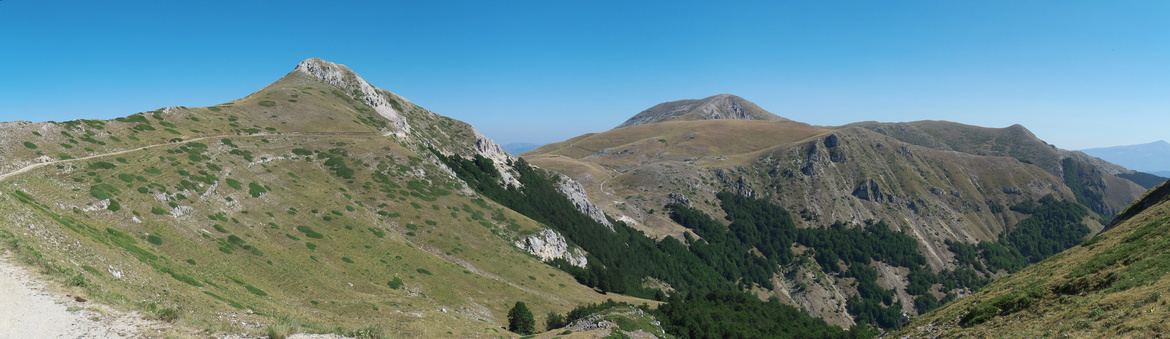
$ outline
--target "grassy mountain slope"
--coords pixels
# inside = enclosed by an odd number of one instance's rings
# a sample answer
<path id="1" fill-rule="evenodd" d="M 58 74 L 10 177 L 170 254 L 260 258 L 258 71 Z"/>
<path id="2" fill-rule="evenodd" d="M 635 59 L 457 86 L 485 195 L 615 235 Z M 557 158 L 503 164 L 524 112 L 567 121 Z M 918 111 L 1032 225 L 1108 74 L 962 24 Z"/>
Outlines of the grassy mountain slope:
<path id="1" fill-rule="evenodd" d="M 691 199 L 702 198 L 713 202 L 720 185 L 712 171 L 721 167 L 749 165 L 764 149 L 797 141 L 822 132 L 822 129 L 805 124 L 787 121 L 705 120 L 701 121 L 676 121 L 632 126 L 595 134 L 589 134 L 558 143 L 547 145 L 521 155 L 529 162 L 543 168 L 556 170 L 582 182 L 592 200 L 601 205 L 607 213 L 628 222 L 646 226 L 643 230 L 659 237 L 672 234 L 681 239 L 681 231 L 663 214 L 648 213 L 652 209 L 660 210 L 668 201 L 666 195 L 672 191 L 697 192 Z M 700 207 L 713 214 L 717 209 L 714 204 Z M 658 186 L 671 187 L 669 191 Z M 693 188 L 705 184 L 703 188 Z"/>
<path id="2" fill-rule="evenodd" d="M 345 67 L 311 58 L 276 82 L 244 98 L 208 108 L 172 107 L 107 121 L 83 120 L 60 123 L 11 122 L 0 129 L 0 236 L 24 259 L 76 285 L 85 286 L 94 300 L 160 314 L 175 314 L 182 325 L 214 331 L 257 332 L 282 318 L 305 325 L 301 330 L 370 329 L 417 337 L 503 335 L 508 307 L 520 300 L 537 312 L 539 322 L 547 311 L 565 312 L 577 305 L 611 298 L 642 303 L 622 296 L 602 296 L 512 244 L 545 226 L 478 196 L 436 160 L 429 149 L 445 154 L 507 159 L 502 150 L 465 123 L 432 113 L 384 90 L 374 88 Z"/>
<path id="3" fill-rule="evenodd" d="M 819 127 L 788 121 L 699 120 L 647 123 L 581 136 L 526 152 L 522 157 L 536 166 L 559 171 L 581 182 L 592 200 L 608 214 L 656 237 L 701 238 L 693 231 L 676 223 L 663 208 L 672 203 L 681 203 L 727 223 L 717 193 L 724 191 L 766 200 L 793 213 L 800 228 L 824 228 L 836 222 L 865 227 L 867 220 L 885 221 L 891 228 L 916 240 L 930 270 L 936 273 L 975 269 L 978 279 L 993 278 L 1007 273 L 988 266 L 988 259 L 961 260 L 948 240 L 962 244 L 999 243 L 1034 214 L 1011 207 L 1036 202 L 1049 195 L 1058 200 L 1081 201 L 1083 196 L 1092 196 L 1108 208 L 1116 201 L 1133 201 L 1140 193 L 1140 186 L 1108 174 L 1112 169 L 1045 144 L 1023 128 L 986 129 L 943 122 L 929 122 L 929 128 L 908 124 L 887 125 L 864 123 L 834 128 Z M 785 267 L 775 279 L 775 288 L 755 290 L 763 298 L 775 297 L 844 327 L 854 322 L 845 299 L 858 293 L 850 277 L 826 271 L 824 266 L 814 263 Z M 912 267 L 898 267 L 877 261 L 873 264 L 881 288 L 896 291 L 894 298 L 911 315 L 923 292 L 907 293 Z M 936 299 L 969 293 L 970 289 L 933 285 L 928 292 Z M 1102 228 L 1098 217 L 1087 217 L 1054 227 L 1073 229 L 1082 225 L 1094 232 Z M 994 245 L 976 254 L 993 258 Z M 1061 172 L 1048 170 L 1079 166 L 1080 171 Z M 896 134 L 887 131 L 895 127 L 904 130 Z M 796 245 L 796 254 L 807 250 Z"/>
<path id="4" fill-rule="evenodd" d="M 761 108 L 751 102 L 737 96 L 729 94 L 721 94 L 702 99 L 682 100 L 662 103 L 654 106 L 637 114 L 622 124 L 618 128 L 650 123 L 669 121 L 685 121 L 723 119 L 760 120 L 775 121 L 787 121 L 787 119 L 780 117 Z"/>
<path id="5" fill-rule="evenodd" d="M 1110 228 L 1091 240 L 1042 262 L 992 283 L 970 297 L 963 298 L 938 310 L 914 319 L 901 331 L 893 334 L 899 337 L 985 337 L 1010 333 L 1019 337 L 1061 336 L 1084 337 L 1155 337 L 1170 330 L 1164 321 L 1170 312 L 1163 294 L 1170 287 L 1167 266 L 1170 261 L 1170 239 L 1165 235 L 1170 226 L 1170 186 L 1164 184 L 1152 190 L 1120 214 Z"/>
<path id="6" fill-rule="evenodd" d="M 1039 167 L 1052 174 L 1063 178 L 1066 185 L 1073 188 L 1077 200 L 1102 215 L 1112 216 L 1124 208 L 1146 189 L 1118 176 L 1135 172 L 1083 153 L 1062 150 L 1041 140 L 1021 125 L 1014 125 L 1004 128 L 988 128 L 941 121 L 917 121 L 898 123 L 863 122 L 847 125 L 861 127 L 893 137 L 904 142 L 935 149 L 954 151 L 978 155 L 1010 157 Z"/>

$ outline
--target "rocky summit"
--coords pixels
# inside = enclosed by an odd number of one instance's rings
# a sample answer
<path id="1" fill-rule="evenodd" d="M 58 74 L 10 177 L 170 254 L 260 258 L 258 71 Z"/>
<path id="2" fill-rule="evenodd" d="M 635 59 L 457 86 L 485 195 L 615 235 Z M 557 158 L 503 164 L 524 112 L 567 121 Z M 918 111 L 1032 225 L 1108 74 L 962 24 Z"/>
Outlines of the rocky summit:
<path id="1" fill-rule="evenodd" d="M 654 106 L 637 114 L 617 127 L 619 128 L 648 123 L 677 120 L 701 120 L 724 119 L 782 121 L 786 119 L 771 113 L 744 99 L 731 94 L 721 94 L 702 99 L 682 100 L 662 103 Z"/>

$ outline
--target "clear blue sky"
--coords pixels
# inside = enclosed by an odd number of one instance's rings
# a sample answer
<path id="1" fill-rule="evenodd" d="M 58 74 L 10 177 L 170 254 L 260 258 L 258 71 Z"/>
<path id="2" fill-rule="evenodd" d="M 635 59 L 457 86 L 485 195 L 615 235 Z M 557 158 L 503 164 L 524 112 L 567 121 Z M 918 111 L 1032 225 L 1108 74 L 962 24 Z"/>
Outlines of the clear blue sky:
<path id="1" fill-rule="evenodd" d="M 283 76 L 304 58 L 317 57 L 349 66 L 373 84 L 399 94 L 428 109 L 469 122 L 500 143 L 560 141 L 579 134 L 607 130 L 642 110 L 661 102 L 733 92 L 778 115 L 817 125 L 837 125 L 858 121 L 946 120 L 991 127 L 1023 124 L 1044 140 L 1066 149 L 1138 144 L 1170 137 L 1170 1 L 747 1 L 721 2 L 673 1 L 421 1 L 412 5 L 391 1 L 78 1 L 2 0 L 0 8 L 0 120 L 62 121 L 80 118 L 111 118 L 172 105 L 206 106 L 240 98 Z"/>

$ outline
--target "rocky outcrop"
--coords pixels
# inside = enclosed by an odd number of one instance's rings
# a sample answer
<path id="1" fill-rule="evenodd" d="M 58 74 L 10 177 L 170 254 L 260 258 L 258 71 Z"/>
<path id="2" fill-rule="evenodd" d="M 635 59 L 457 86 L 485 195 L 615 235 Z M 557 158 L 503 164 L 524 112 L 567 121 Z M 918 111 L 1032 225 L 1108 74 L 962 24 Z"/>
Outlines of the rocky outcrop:
<path id="1" fill-rule="evenodd" d="M 878 183 L 872 179 L 863 180 L 852 193 L 852 195 L 860 199 L 881 203 L 884 202 L 892 201 L 893 197 L 889 194 L 883 193 Z"/>
<path id="2" fill-rule="evenodd" d="M 840 138 L 835 134 L 831 134 L 824 138 L 823 142 L 829 153 L 829 158 L 831 162 L 838 163 L 843 163 L 847 162 L 848 158 L 844 150 L 841 146 Z"/>
<path id="3" fill-rule="evenodd" d="M 561 175 L 560 180 L 559 191 L 569 199 L 579 211 L 587 215 L 596 221 L 606 226 L 610 231 L 614 231 L 613 225 L 609 221 L 605 214 L 600 208 L 589 201 L 585 189 L 580 183 L 566 176 Z"/>
<path id="4" fill-rule="evenodd" d="M 346 66 L 329 62 L 316 58 L 310 58 L 302 62 L 294 69 L 311 77 L 343 89 L 345 93 L 373 108 L 377 113 L 391 122 L 387 135 L 393 135 L 402 140 L 410 140 L 412 127 L 409 123 L 405 112 L 401 112 L 402 108 L 412 106 L 406 99 L 371 85 Z M 519 185 L 507 165 L 513 158 L 492 140 L 486 137 L 473 127 L 469 126 L 475 140 L 471 146 L 475 152 L 493 161 L 496 165 L 504 184 Z M 443 153 L 451 153 L 446 149 L 434 144 L 424 135 L 416 137 L 425 145 L 436 148 Z"/>
<path id="5" fill-rule="evenodd" d="M 716 169 L 714 172 L 716 179 L 720 182 L 729 190 L 739 195 L 746 197 L 756 197 L 756 192 L 751 187 L 743 175 L 736 176 L 737 172 L 735 168 L 730 168 L 728 169 Z"/>
<path id="6" fill-rule="evenodd" d="M 582 250 L 578 248 L 571 249 L 562 235 L 552 229 L 547 229 L 536 234 L 515 242 L 516 246 L 527 251 L 540 258 L 544 261 L 548 261 L 560 258 L 565 260 L 572 265 L 583 268 L 587 265 L 586 253 Z"/>
<path id="7" fill-rule="evenodd" d="M 390 133 L 402 139 L 408 139 L 411 127 L 402 113 L 395 109 L 389 98 L 375 87 L 371 85 L 346 66 L 329 62 L 316 58 L 304 59 L 294 70 L 303 72 L 322 81 L 346 90 L 351 94 L 356 95 L 355 99 L 361 100 L 372 108 L 380 115 L 389 120 L 394 128 Z M 399 101 L 405 101 L 405 99 L 398 97 Z"/>
<path id="8" fill-rule="evenodd" d="M 521 186 L 518 180 L 512 175 L 508 165 L 514 158 L 506 152 L 497 144 L 492 140 L 483 135 L 476 129 L 472 127 L 471 129 L 476 140 L 474 146 L 476 152 L 484 157 L 492 160 L 497 170 L 500 174 L 505 186 L 510 184 L 518 187 Z"/>
<path id="9" fill-rule="evenodd" d="M 841 145 L 840 138 L 835 134 L 831 134 L 824 138 L 824 145 L 828 148 L 834 148 Z"/>

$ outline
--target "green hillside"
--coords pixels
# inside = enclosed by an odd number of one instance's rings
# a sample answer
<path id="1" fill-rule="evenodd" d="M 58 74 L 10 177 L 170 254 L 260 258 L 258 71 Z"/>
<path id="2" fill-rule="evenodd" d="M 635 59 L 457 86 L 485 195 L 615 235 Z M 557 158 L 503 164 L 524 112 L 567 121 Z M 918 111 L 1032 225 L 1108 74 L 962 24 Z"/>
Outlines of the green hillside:
<path id="1" fill-rule="evenodd" d="M 1170 187 L 1164 184 L 1152 190 L 1120 214 L 1108 230 L 1078 246 L 995 282 L 971 296 L 962 298 L 938 310 L 913 319 L 903 330 L 890 334 L 900 337 L 985 337 L 1009 334 L 1018 337 L 1157 337 L 1170 330 L 1164 321 L 1170 313 L 1164 294 L 1170 286 L 1167 276 L 1170 259 L 1170 239 L 1166 235 L 1170 227 Z"/>
<path id="2" fill-rule="evenodd" d="M 1019 125 L 998 130 L 939 121 L 889 124 L 861 123 L 838 127 L 818 127 L 791 121 L 669 119 L 644 122 L 546 145 L 522 155 L 530 164 L 566 174 L 581 183 L 593 201 L 611 217 L 664 242 L 677 241 L 718 260 L 723 274 L 739 277 L 738 286 L 765 300 L 774 298 L 845 329 L 860 322 L 891 328 L 897 315 L 921 313 L 1076 244 L 1103 228 L 1101 222 L 1141 195 L 1141 186 L 1115 175 L 1121 167 L 1046 144 Z M 833 247 L 815 239 L 862 239 L 850 232 L 884 224 L 895 237 L 909 239 L 923 263 L 899 261 L 863 249 L 847 260 Z M 768 239 L 764 234 L 788 228 L 782 220 L 759 224 L 759 233 L 734 229 L 743 223 L 728 205 L 734 195 L 761 202 L 752 209 L 762 214 L 780 210 L 790 215 L 794 229 Z M 690 101 L 678 101 L 646 111 L 688 113 Z M 800 237 L 804 229 L 822 229 L 825 233 Z M 662 290 L 680 287 L 667 280 Z M 752 258 L 763 258 L 768 264 L 753 264 Z"/>
<path id="3" fill-rule="evenodd" d="M 430 150 L 451 155 L 497 157 L 503 152 L 465 123 L 429 112 L 389 92 L 374 88 L 342 66 L 311 58 L 280 80 L 245 98 L 205 108 L 172 107 L 107 121 L 91 120 L 40 123 L 12 122 L 0 126 L 5 136 L 0 144 L 0 236 L 24 260 L 73 285 L 83 287 L 89 299 L 174 320 L 178 326 L 220 333 L 262 333 L 274 323 L 297 331 L 350 333 L 359 330 L 411 337 L 510 335 L 505 329 L 509 307 L 524 301 L 541 322 L 548 312 L 564 313 L 580 305 L 611 299 L 641 304 L 642 300 L 598 293 L 512 244 L 547 227 L 475 193 L 436 160 Z"/>

